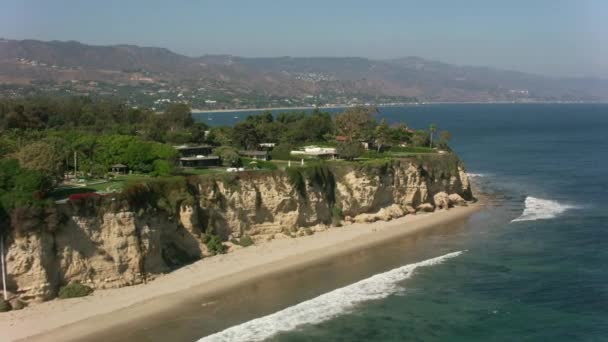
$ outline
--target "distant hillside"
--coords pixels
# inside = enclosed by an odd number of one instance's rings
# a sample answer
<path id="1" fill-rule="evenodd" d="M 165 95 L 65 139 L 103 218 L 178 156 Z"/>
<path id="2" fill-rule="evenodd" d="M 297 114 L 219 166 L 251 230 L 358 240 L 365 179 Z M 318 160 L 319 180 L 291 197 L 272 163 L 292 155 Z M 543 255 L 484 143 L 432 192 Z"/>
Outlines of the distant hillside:
<path id="1" fill-rule="evenodd" d="M 4 95 L 28 91 L 46 90 L 59 92 L 65 88 L 67 92 L 89 94 L 118 92 L 112 87 L 120 87 L 122 96 L 133 97 L 133 102 L 163 100 L 161 93 L 178 100 L 179 94 L 187 100 L 199 99 L 200 105 L 220 103 L 222 107 L 236 107 L 254 104 L 290 105 L 340 103 L 349 103 L 353 101 L 440 101 L 469 102 L 516 101 L 608 101 L 608 80 L 552 78 L 518 72 L 481 67 L 458 66 L 412 57 L 389 60 L 374 60 L 363 58 L 293 58 L 289 57 L 269 58 L 247 58 L 223 55 L 192 57 L 180 55 L 163 48 L 141 47 L 130 45 L 94 46 L 73 42 L 22 40 L 0 40 L 0 83 L 5 90 Z"/>

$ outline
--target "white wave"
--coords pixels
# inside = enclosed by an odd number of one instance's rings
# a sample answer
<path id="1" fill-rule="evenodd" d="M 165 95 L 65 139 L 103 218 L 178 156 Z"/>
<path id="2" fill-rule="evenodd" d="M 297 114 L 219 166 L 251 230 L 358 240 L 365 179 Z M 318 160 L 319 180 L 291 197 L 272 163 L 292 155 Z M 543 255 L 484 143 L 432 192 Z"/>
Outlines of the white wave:
<path id="1" fill-rule="evenodd" d="M 316 324 L 331 319 L 352 309 L 362 302 L 385 298 L 402 290 L 398 283 L 412 276 L 416 268 L 439 264 L 446 260 L 461 255 L 461 251 L 451 253 L 394 269 L 384 273 L 378 274 L 350 285 L 332 291 L 269 315 L 258 318 L 202 338 L 198 342 L 215 341 L 262 341 L 278 333 L 293 330 L 305 324 Z"/>
<path id="2" fill-rule="evenodd" d="M 486 177 L 486 174 L 480 173 L 467 173 L 467 176 L 470 178 L 479 178 Z"/>
<path id="3" fill-rule="evenodd" d="M 554 218 L 568 210 L 578 208 L 574 206 L 560 203 L 556 201 L 537 198 L 529 196 L 525 200 L 525 207 L 521 216 L 511 221 L 512 222 L 550 219 Z"/>

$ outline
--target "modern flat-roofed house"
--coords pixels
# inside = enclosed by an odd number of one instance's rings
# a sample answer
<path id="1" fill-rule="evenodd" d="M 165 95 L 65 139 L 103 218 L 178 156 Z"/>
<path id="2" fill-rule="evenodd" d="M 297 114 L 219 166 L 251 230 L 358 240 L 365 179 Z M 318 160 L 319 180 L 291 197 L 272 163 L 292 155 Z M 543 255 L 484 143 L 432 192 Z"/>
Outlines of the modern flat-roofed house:
<path id="1" fill-rule="evenodd" d="M 190 157 L 200 155 L 210 155 L 212 152 L 212 146 L 208 145 L 196 145 L 190 146 L 186 145 L 183 145 L 179 146 L 174 146 L 174 147 L 179 153 L 181 157 Z"/>
<path id="2" fill-rule="evenodd" d="M 181 157 L 179 160 L 181 167 L 192 168 L 202 168 L 216 166 L 220 166 L 220 156 L 207 156 L 199 155 L 197 156 L 185 157 Z"/>
<path id="3" fill-rule="evenodd" d="M 336 148 L 330 147 L 306 146 L 301 149 L 289 152 L 292 155 L 298 156 L 303 156 L 316 157 L 320 159 L 337 159 L 338 155 Z"/>
<path id="4" fill-rule="evenodd" d="M 270 160 L 270 155 L 268 151 L 239 151 L 238 154 L 243 157 L 249 158 L 257 160 L 261 160 L 266 161 Z"/>
<path id="5" fill-rule="evenodd" d="M 175 148 L 180 154 L 179 160 L 179 164 L 181 167 L 192 168 L 202 168 L 216 166 L 220 166 L 221 162 L 219 156 L 211 155 L 212 151 L 212 147 L 209 145 L 199 145 L 191 146 L 183 145 L 181 146 L 175 146 Z"/>
<path id="6" fill-rule="evenodd" d="M 272 150 L 276 145 L 276 143 L 261 143 L 259 144 L 260 148 L 261 148 L 265 150 Z"/>

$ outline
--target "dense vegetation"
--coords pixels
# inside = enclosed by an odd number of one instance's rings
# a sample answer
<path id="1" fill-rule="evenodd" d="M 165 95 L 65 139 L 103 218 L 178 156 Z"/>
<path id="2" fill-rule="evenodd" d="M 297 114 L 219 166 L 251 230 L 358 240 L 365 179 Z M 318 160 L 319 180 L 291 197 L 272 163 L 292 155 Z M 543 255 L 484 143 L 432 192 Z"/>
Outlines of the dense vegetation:
<path id="1" fill-rule="evenodd" d="M 234 126 L 212 127 L 193 121 L 189 106 L 185 104 L 170 104 L 162 114 L 143 108 L 134 108 L 120 102 L 102 98 L 73 97 L 44 98 L 0 99 L 0 219 L 3 227 L 19 225 L 23 229 L 45 228 L 52 230 L 60 218 L 50 208 L 50 198 L 57 199 L 59 194 L 68 195 L 73 192 L 96 191 L 100 188 L 71 188 L 69 182 L 82 181 L 107 182 L 118 177 L 108 173 L 114 164 L 122 164 L 135 176 L 121 181 L 122 197 L 131 202 L 154 200 L 157 205 L 170 212 L 177 199 L 154 198 L 154 186 L 185 186 L 185 181 L 169 177 L 185 173 L 177 165 L 178 151 L 172 146 L 180 144 L 206 144 L 214 146 L 214 154 L 220 156 L 223 166 L 271 170 L 287 167 L 287 160 L 299 160 L 289 152 L 306 145 L 335 147 L 341 158 L 350 161 L 406 156 L 415 153 L 433 152 L 432 147 L 448 149 L 449 132 L 442 132 L 434 139 L 436 127 L 431 125 L 428 131 L 411 129 L 404 123 L 390 126 L 384 121 L 377 122 L 374 116 L 378 110 L 368 107 L 352 107 L 335 116 L 322 111 L 281 113 L 275 116 L 268 112 L 248 117 Z M 330 195 L 335 182 L 324 168 L 312 165 L 308 168 L 288 169 L 290 178 L 301 196 L 306 182 L 312 182 Z M 272 143 L 272 162 L 243 158 L 238 152 L 242 150 L 262 150 L 264 143 Z M 210 240 L 209 244 L 220 254 L 222 248 L 217 246 L 216 241 Z M 219 172 L 212 170 L 191 171 L 196 174 Z M 146 187 L 141 188 L 141 177 L 146 177 Z M 155 180 L 157 176 L 164 176 L 162 183 Z M 333 203 L 329 196 L 328 203 Z"/>

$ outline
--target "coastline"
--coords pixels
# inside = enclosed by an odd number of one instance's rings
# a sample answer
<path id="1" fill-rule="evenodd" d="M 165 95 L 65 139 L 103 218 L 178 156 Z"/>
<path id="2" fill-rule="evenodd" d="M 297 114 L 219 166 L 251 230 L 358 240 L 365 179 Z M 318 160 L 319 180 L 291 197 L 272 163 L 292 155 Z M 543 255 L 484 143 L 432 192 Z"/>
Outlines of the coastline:
<path id="1" fill-rule="evenodd" d="M 358 250 L 363 247 L 369 247 L 465 218 L 483 208 L 485 202 L 481 201 L 466 207 L 456 207 L 449 210 L 425 214 L 409 215 L 390 221 L 380 221 L 373 223 L 352 224 L 341 228 L 334 228 L 305 237 L 279 239 L 234 251 L 228 254 L 206 258 L 165 275 L 147 284 L 97 291 L 92 296 L 65 300 L 54 300 L 0 315 L 0 330 L 7 341 L 22 339 L 30 341 L 65 341 L 81 339 L 96 333 L 164 311 L 187 299 L 227 291 L 241 284 L 283 272 L 299 269 Z"/>
<path id="2" fill-rule="evenodd" d="M 317 106 L 319 107 L 311 106 L 285 107 L 275 107 L 253 108 L 227 109 L 212 109 L 212 110 L 192 108 L 191 111 L 193 114 L 196 113 L 204 114 L 209 113 L 220 113 L 243 112 L 262 112 L 266 111 L 287 110 L 309 110 L 317 108 L 318 109 L 325 109 L 338 108 L 336 109 L 349 108 L 345 105 L 343 106 Z"/>
<path id="3" fill-rule="evenodd" d="M 461 102 L 440 101 L 436 102 L 404 103 L 403 104 L 389 105 L 374 105 L 375 107 L 382 108 L 418 106 L 447 105 L 501 105 L 534 105 L 557 104 L 608 104 L 608 102 L 598 101 L 597 102 L 591 101 L 545 101 L 523 102 L 504 101 L 486 102 L 470 101 L 472 102 Z M 245 112 L 281 111 L 282 110 L 289 111 L 319 109 L 342 109 L 351 107 L 353 105 L 337 105 L 335 106 L 308 106 L 286 107 L 275 107 L 253 108 L 223 109 L 206 109 L 192 108 L 191 111 L 194 114 L 232 113 Z"/>

